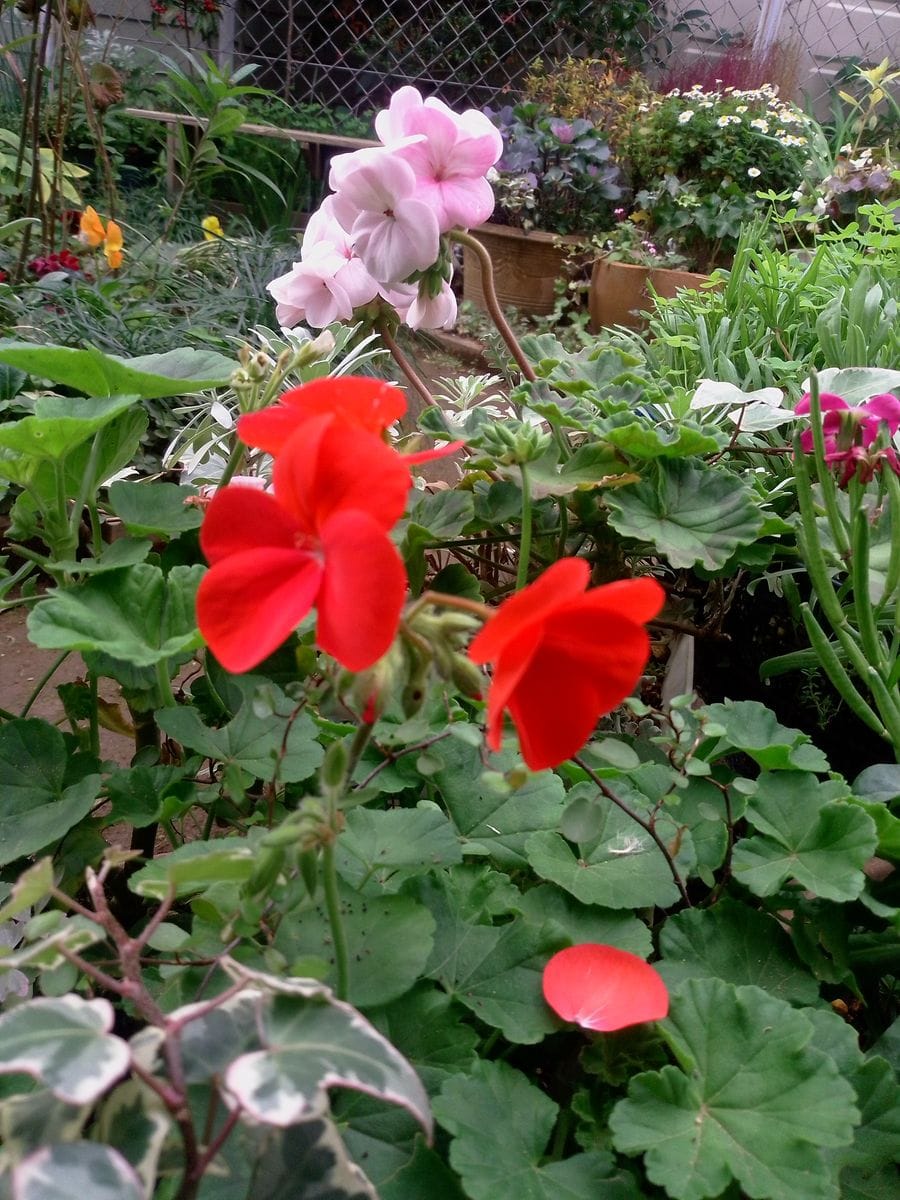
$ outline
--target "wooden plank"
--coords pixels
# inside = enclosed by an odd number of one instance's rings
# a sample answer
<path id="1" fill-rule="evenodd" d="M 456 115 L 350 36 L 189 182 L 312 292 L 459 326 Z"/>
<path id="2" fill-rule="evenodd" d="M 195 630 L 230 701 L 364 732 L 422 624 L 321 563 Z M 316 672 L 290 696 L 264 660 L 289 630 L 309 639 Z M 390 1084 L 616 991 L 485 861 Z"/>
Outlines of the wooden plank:
<path id="1" fill-rule="evenodd" d="M 252 123 L 242 123 L 234 132 L 295 142 L 309 146 L 326 146 L 351 150 L 376 146 L 381 144 L 373 140 L 351 137 L 343 135 L 291 129 Z M 171 124 L 180 124 L 203 129 L 207 123 L 206 119 L 170 112 L 127 107 L 123 111 L 126 116 Z"/>

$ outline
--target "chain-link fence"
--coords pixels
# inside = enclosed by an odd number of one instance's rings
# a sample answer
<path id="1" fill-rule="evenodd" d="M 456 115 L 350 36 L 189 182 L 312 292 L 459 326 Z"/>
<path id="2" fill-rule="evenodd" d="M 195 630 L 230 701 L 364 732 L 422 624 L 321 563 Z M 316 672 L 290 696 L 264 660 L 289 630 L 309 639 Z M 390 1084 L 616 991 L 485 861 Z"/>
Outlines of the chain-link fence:
<path id="1" fill-rule="evenodd" d="M 211 47 L 221 60 L 259 65 L 255 80 L 297 103 L 311 101 L 361 112 L 382 106 L 397 86 L 410 83 L 455 105 L 485 106 L 514 95 L 533 59 L 555 60 L 570 54 L 605 57 L 613 53 L 658 81 L 709 67 L 724 55 L 742 53 L 779 66 L 783 90 L 821 104 L 835 81 L 850 65 L 900 59 L 900 0 L 314 0 L 221 0 L 217 45 Z M 100 17 L 116 22 L 119 35 L 147 45 L 165 42 L 165 31 L 150 32 L 151 0 L 94 0 Z M 176 23 L 170 37 L 184 43 Z M 175 12 L 178 0 L 165 0 Z"/>

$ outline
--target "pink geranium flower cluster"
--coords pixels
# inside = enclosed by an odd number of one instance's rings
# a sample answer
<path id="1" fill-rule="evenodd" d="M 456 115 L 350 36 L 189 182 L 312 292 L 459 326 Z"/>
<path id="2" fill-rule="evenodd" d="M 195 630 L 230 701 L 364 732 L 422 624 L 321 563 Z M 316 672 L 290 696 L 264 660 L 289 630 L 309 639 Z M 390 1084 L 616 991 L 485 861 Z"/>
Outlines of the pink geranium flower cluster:
<path id="1" fill-rule="evenodd" d="M 474 109 L 458 115 L 437 99 L 423 99 L 417 88 L 404 87 L 394 94 L 389 107 L 376 117 L 375 128 L 382 145 L 335 157 L 328 180 L 332 191 L 311 219 L 302 243 L 300 262 L 267 286 L 276 301 L 278 321 L 288 328 L 302 321 L 317 329 L 352 316 L 355 310 L 379 298 L 398 311 L 402 319 L 413 328 L 439 328 L 454 324 L 457 306 L 450 284 L 452 269 L 448 245 L 442 236 L 455 227 L 469 228 L 488 219 L 495 201 L 485 174 L 502 155 L 502 138 L 488 118 Z"/>
<path id="2" fill-rule="evenodd" d="M 876 445 L 883 429 L 890 443 L 900 427 L 900 400 L 890 393 L 874 395 L 857 407 L 850 406 L 840 395 L 824 392 L 820 397 L 826 463 L 841 465 L 839 485 L 844 488 L 855 475 L 863 484 L 872 479 L 883 463 L 900 476 L 900 462 L 892 445 Z M 807 428 L 801 435 L 800 444 L 805 454 L 813 451 L 813 431 Z M 807 392 L 794 409 L 798 415 L 810 412 L 810 396 Z"/>

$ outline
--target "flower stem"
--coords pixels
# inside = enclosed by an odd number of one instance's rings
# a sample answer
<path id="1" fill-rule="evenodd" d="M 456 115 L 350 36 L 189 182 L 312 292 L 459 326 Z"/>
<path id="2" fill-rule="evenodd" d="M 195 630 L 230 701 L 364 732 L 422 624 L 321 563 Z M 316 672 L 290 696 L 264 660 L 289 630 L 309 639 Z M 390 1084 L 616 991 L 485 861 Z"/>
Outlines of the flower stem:
<path id="1" fill-rule="evenodd" d="M 493 267 L 489 252 L 479 240 L 466 231 L 459 229 L 452 229 L 448 237 L 462 245 L 470 248 L 479 259 L 482 275 L 482 290 L 489 313 L 497 329 L 510 351 L 523 376 L 531 382 L 536 382 L 536 375 L 501 309 L 494 285 Z"/>
<path id="2" fill-rule="evenodd" d="M 530 481 L 525 463 L 520 463 L 519 468 L 521 473 L 522 503 L 521 537 L 520 541 L 516 587 L 517 592 L 527 585 L 528 579 L 532 534 L 532 510 Z"/>
<path id="3" fill-rule="evenodd" d="M 342 918 L 333 840 L 323 847 L 322 861 L 324 893 L 335 958 L 336 978 L 335 992 L 338 999 L 346 1001 L 348 993 L 349 971 L 349 957 L 348 944 Z"/>
<path id="4" fill-rule="evenodd" d="M 378 324 L 379 333 L 401 371 L 406 377 L 413 389 L 427 407 L 436 407 L 436 402 L 428 387 L 401 349 L 390 330 L 386 321 L 382 320 Z"/>

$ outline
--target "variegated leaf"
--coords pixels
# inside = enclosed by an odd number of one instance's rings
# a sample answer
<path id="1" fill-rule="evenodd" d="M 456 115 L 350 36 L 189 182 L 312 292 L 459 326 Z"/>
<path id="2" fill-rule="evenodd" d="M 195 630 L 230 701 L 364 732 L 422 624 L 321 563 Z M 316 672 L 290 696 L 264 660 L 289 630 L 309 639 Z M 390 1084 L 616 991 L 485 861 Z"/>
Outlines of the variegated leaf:
<path id="1" fill-rule="evenodd" d="M 406 1059 L 352 1006 L 334 999 L 268 994 L 249 989 L 236 999 L 245 1002 L 253 996 L 261 1048 L 240 1054 L 225 1071 L 225 1086 L 237 1102 L 254 1118 L 266 1124 L 286 1127 L 306 1118 L 320 1100 L 323 1090 L 335 1086 L 360 1090 L 405 1107 L 430 1134 L 431 1122 L 427 1098 L 422 1084 Z M 203 1016 L 184 1030 L 187 1037 L 191 1028 L 208 1020 Z"/>
<path id="2" fill-rule="evenodd" d="M 112 1148 L 89 1142 L 77 1142 L 66 1144 L 53 1144 L 34 1153 L 17 1165 L 12 1171 L 12 1190 L 15 1200 L 72 1200 L 76 1196 L 88 1200 L 143 1200 L 144 1193 L 137 1175 L 124 1158 Z"/>
<path id="3" fill-rule="evenodd" d="M 137 1080 L 130 1079 L 117 1086 L 103 1104 L 97 1127 L 97 1135 L 99 1140 L 119 1151 L 131 1165 L 140 1179 L 145 1200 L 151 1200 L 156 1185 L 157 1165 L 166 1136 L 174 1122 L 157 1096 L 145 1085 Z"/>
<path id="4" fill-rule="evenodd" d="M 127 1043 L 109 1032 L 113 1027 L 114 1013 L 112 1005 L 104 999 L 86 1000 L 72 994 L 57 998 L 41 998 L 27 1002 L 0 1017 L 0 1074 L 23 1072 L 39 1080 L 61 1101 L 74 1105 L 89 1104 L 105 1093 L 129 1068 L 130 1054 Z"/>

